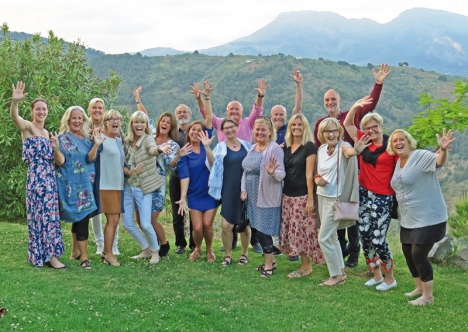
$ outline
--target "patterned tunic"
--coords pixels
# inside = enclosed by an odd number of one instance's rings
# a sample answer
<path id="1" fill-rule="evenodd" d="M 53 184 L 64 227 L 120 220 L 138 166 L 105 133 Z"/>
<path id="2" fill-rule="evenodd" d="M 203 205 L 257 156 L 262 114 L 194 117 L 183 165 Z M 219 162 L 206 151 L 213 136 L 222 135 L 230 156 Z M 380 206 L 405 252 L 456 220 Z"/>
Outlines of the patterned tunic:
<path id="1" fill-rule="evenodd" d="M 64 252 L 64 247 L 60 223 L 57 186 L 53 155 L 53 149 L 49 140 L 39 136 L 26 138 L 23 142 L 23 150 L 22 159 L 29 165 L 26 186 L 26 207 L 28 227 L 28 261 L 35 266 L 42 266 L 53 257 L 59 258 Z"/>

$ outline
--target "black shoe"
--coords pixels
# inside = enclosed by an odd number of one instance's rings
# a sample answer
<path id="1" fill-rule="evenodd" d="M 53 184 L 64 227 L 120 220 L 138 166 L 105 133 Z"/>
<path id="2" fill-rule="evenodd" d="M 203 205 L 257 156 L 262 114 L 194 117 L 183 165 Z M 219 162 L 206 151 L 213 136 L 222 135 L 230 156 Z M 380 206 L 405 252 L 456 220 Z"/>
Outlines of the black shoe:
<path id="1" fill-rule="evenodd" d="M 181 246 L 178 246 L 175 251 L 176 254 L 183 254 L 185 252 L 185 248 Z"/>
<path id="2" fill-rule="evenodd" d="M 290 262 L 291 261 L 295 261 L 293 262 L 298 261 L 299 261 L 299 256 L 292 256 L 288 258 Z"/>
<path id="3" fill-rule="evenodd" d="M 358 257 L 356 257 L 356 255 L 351 254 L 348 258 L 348 259 L 345 264 L 345 266 L 351 268 L 355 268 L 358 264 Z"/>
<path id="4" fill-rule="evenodd" d="M 161 257 L 165 257 L 169 251 L 170 249 L 170 245 L 168 241 L 167 243 L 160 246 L 159 255 Z"/>
<path id="5" fill-rule="evenodd" d="M 274 246 L 273 249 L 273 255 L 276 256 L 282 256 L 283 253 L 281 251 L 278 247 Z"/>

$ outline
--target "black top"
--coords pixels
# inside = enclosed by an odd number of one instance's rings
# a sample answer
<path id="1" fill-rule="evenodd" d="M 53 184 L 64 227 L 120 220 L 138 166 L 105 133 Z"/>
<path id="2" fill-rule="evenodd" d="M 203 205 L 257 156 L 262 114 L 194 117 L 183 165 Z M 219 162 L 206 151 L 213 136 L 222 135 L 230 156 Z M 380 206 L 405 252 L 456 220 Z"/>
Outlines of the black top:
<path id="1" fill-rule="evenodd" d="M 177 141 L 178 144 L 181 149 L 185 144 L 186 137 L 186 133 L 179 127 L 178 132 L 179 130 L 179 141 Z M 179 177 L 179 174 L 178 169 L 174 169 L 176 170 L 171 170 L 171 176 L 174 176 Z"/>
<path id="2" fill-rule="evenodd" d="M 291 151 L 291 147 L 284 148 L 284 162 L 286 174 L 284 181 L 283 193 L 290 197 L 296 197 L 303 196 L 308 194 L 306 178 L 306 159 L 313 154 L 317 154 L 317 150 L 315 146 L 312 142 L 307 142 L 305 146 L 300 146 L 293 154 Z"/>

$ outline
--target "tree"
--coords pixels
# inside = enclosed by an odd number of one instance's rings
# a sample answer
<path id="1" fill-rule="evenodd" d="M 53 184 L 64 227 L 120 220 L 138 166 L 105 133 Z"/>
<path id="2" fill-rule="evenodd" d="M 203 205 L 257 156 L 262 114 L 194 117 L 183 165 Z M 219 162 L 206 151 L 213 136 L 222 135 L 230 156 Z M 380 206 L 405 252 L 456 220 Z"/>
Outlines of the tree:
<path id="1" fill-rule="evenodd" d="M 450 227 L 450 232 L 453 236 L 457 238 L 461 238 L 468 237 L 468 194 L 466 193 L 455 203 L 456 211 L 456 216 L 451 216 L 448 220 L 448 224 Z"/>
<path id="2" fill-rule="evenodd" d="M 193 53 L 193 54 L 198 55 L 199 53 L 198 49 L 197 51 L 196 49 Z"/>
<path id="3" fill-rule="evenodd" d="M 368 69 L 373 69 L 374 67 L 375 66 L 371 63 L 368 63 L 367 66 Z"/>
<path id="4" fill-rule="evenodd" d="M 57 37 L 50 30 L 47 42 L 42 41 L 39 34 L 18 43 L 10 38 L 9 27 L 4 23 L 1 27 L 3 34 L 3 38 L 0 42 L 0 124 L 0 160 L 3 170 L 0 174 L 0 216 L 4 218 L 20 220 L 24 218 L 25 185 L 27 166 L 21 159 L 22 142 L 20 133 L 11 120 L 9 114 L 9 109 L 11 101 L 12 84 L 20 80 L 26 83 L 27 100 L 21 102 L 19 106 L 20 115 L 26 119 L 30 119 L 29 102 L 36 97 L 44 98 L 48 103 L 49 114 L 46 123 L 46 128 L 51 132 L 58 130 L 61 118 L 65 110 L 71 105 L 80 105 L 86 109 L 88 101 L 95 97 L 100 97 L 107 101 L 108 106 L 116 96 L 116 91 L 121 79 L 115 72 L 104 78 L 100 78 L 95 75 L 93 69 L 88 66 L 85 55 L 85 48 L 79 43 L 67 43 Z"/>
<path id="5" fill-rule="evenodd" d="M 437 146 L 436 133 L 441 134 L 442 129 L 464 132 L 468 125 L 468 105 L 466 100 L 468 92 L 468 80 L 464 83 L 460 81 L 454 82 L 454 92 L 455 100 L 452 102 L 445 98 L 434 99 L 428 94 L 421 94 L 419 104 L 423 106 L 427 106 L 427 109 L 420 113 L 416 114 L 412 124 L 408 130 L 418 141 L 418 147 L 424 148 Z"/>

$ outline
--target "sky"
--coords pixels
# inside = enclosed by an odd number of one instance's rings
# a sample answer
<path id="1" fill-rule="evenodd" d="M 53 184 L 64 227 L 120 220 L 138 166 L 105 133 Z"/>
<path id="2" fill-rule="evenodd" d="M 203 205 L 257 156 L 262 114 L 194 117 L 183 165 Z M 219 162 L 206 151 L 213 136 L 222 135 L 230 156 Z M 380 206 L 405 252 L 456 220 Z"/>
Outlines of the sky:
<path id="1" fill-rule="evenodd" d="M 38 33 L 45 37 L 51 29 L 58 37 L 70 42 L 81 41 L 85 46 L 103 51 L 108 54 L 136 52 L 155 47 L 169 47 L 184 51 L 200 50 L 220 45 L 251 34 L 265 26 L 276 18 L 281 12 L 304 11 L 330 11 L 350 19 L 368 18 L 383 24 L 390 22 L 405 10 L 417 7 L 436 9 L 468 16 L 468 0 L 329 0 L 325 1 L 311 0 L 132 0 L 81 0 L 77 1 L 59 0 L 19 0 L 11 1 L 1 0 L 0 9 L 0 23 L 7 23 L 11 31 Z"/>

